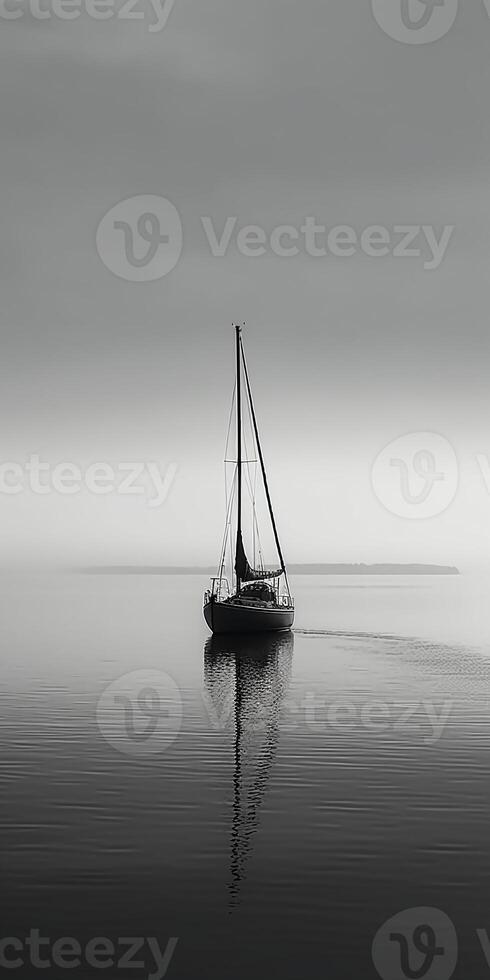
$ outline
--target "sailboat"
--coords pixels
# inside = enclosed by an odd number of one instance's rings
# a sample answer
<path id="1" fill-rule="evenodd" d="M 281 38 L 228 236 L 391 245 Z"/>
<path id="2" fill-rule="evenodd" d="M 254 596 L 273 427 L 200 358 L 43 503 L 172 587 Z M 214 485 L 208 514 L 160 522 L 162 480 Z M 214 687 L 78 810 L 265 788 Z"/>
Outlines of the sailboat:
<path id="1" fill-rule="evenodd" d="M 205 592 L 203 612 L 207 625 L 214 634 L 238 633 L 243 634 L 290 630 L 294 621 L 294 602 L 289 587 L 288 578 L 274 515 L 244 352 L 240 325 L 235 325 L 236 353 L 236 464 L 232 490 L 228 503 L 224 540 L 217 574 L 212 580 L 212 587 Z M 259 568 L 251 567 L 246 554 L 243 538 L 243 500 L 244 464 L 249 464 L 251 460 L 243 458 L 243 441 L 242 395 L 243 381 L 245 385 L 246 405 L 248 409 L 254 446 L 257 452 L 265 497 L 278 559 L 279 567 L 272 570 L 264 567 L 261 550 L 259 550 Z M 227 546 L 232 539 L 232 520 L 236 495 L 236 530 L 231 588 L 225 573 Z M 257 527 L 257 517 L 253 493 L 252 506 L 252 525 L 254 540 L 254 559 Z"/>

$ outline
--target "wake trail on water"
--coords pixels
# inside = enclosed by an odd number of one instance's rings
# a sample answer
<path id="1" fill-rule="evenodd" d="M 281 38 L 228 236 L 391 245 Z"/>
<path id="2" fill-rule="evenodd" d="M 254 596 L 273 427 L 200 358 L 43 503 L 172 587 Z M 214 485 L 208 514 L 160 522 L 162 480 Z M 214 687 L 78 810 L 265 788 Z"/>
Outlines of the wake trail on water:
<path id="1" fill-rule="evenodd" d="M 324 636 L 363 639 L 381 640 L 390 641 L 406 642 L 414 641 L 416 638 L 405 636 L 400 636 L 392 634 L 386 634 L 363 632 L 359 632 L 332 630 L 310 629 L 301 629 L 297 628 L 293 630 L 294 634 L 309 636 Z"/>

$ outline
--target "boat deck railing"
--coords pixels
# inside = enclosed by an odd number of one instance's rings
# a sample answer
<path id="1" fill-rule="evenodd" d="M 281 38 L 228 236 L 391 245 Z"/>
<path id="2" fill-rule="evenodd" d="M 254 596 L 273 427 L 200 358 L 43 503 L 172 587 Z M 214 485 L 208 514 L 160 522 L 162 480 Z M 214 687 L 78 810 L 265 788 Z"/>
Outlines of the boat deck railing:
<path id="1" fill-rule="evenodd" d="M 213 578 L 211 588 L 205 591 L 204 600 L 205 605 L 213 599 L 218 602 L 222 602 L 232 598 L 232 593 L 227 579 Z M 276 593 L 276 602 L 279 607 L 287 609 L 294 609 L 294 598 L 288 594 L 280 594 Z"/>
<path id="2" fill-rule="evenodd" d="M 295 605 L 293 597 L 288 595 L 282 595 L 277 597 L 278 605 L 285 608 L 289 608 L 294 609 L 294 605 Z"/>
<path id="3" fill-rule="evenodd" d="M 219 601 L 223 601 L 231 597 L 231 593 L 228 580 L 225 578 L 212 577 L 212 587 L 206 591 L 204 597 L 204 602 L 205 604 L 213 598 Z"/>

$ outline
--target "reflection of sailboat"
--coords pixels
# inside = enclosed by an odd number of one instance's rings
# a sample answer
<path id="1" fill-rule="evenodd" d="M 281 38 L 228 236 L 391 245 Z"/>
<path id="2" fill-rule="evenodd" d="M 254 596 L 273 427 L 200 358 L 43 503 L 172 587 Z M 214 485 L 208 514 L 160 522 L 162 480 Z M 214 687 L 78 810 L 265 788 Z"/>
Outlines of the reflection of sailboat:
<path id="1" fill-rule="evenodd" d="M 232 707 L 235 726 L 233 795 L 233 816 L 231 838 L 231 869 L 230 902 L 232 907 L 237 906 L 240 884 L 245 878 L 247 858 L 251 850 L 253 837 L 258 825 L 260 809 L 278 746 L 280 713 L 289 684 L 295 636 L 288 632 L 250 636 L 212 637 L 206 643 L 204 653 L 204 671 L 206 688 L 214 711 L 222 722 L 228 717 L 229 708 Z"/>

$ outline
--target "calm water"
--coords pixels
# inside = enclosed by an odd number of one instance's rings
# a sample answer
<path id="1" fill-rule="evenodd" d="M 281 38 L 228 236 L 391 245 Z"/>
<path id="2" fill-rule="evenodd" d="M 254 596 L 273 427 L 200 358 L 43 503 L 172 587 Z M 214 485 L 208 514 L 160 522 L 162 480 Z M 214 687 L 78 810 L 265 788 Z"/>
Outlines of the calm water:
<path id="1" fill-rule="evenodd" d="M 490 607 L 487 583 L 479 578 L 301 577 L 296 580 L 297 620 L 295 634 L 242 645 L 210 641 L 201 616 L 202 578 L 141 575 L 3 576 L 0 600 L 4 632 L 1 704 L 1 732 L 3 935 L 23 936 L 35 926 L 51 937 L 75 936 L 82 945 L 92 937 L 158 937 L 163 948 L 170 936 L 180 937 L 166 976 L 170 978 L 280 977 L 375 977 L 371 944 L 381 923 L 402 910 L 427 906 L 444 910 L 457 929 L 460 955 L 457 978 L 490 976 L 476 930 L 490 927 Z M 104 971 L 106 976 L 148 976 L 153 964 L 148 954 L 145 969 Z M 72 977 L 102 975 L 100 970 L 71 969 Z M 421 975 L 444 980 L 436 965 Z"/>

